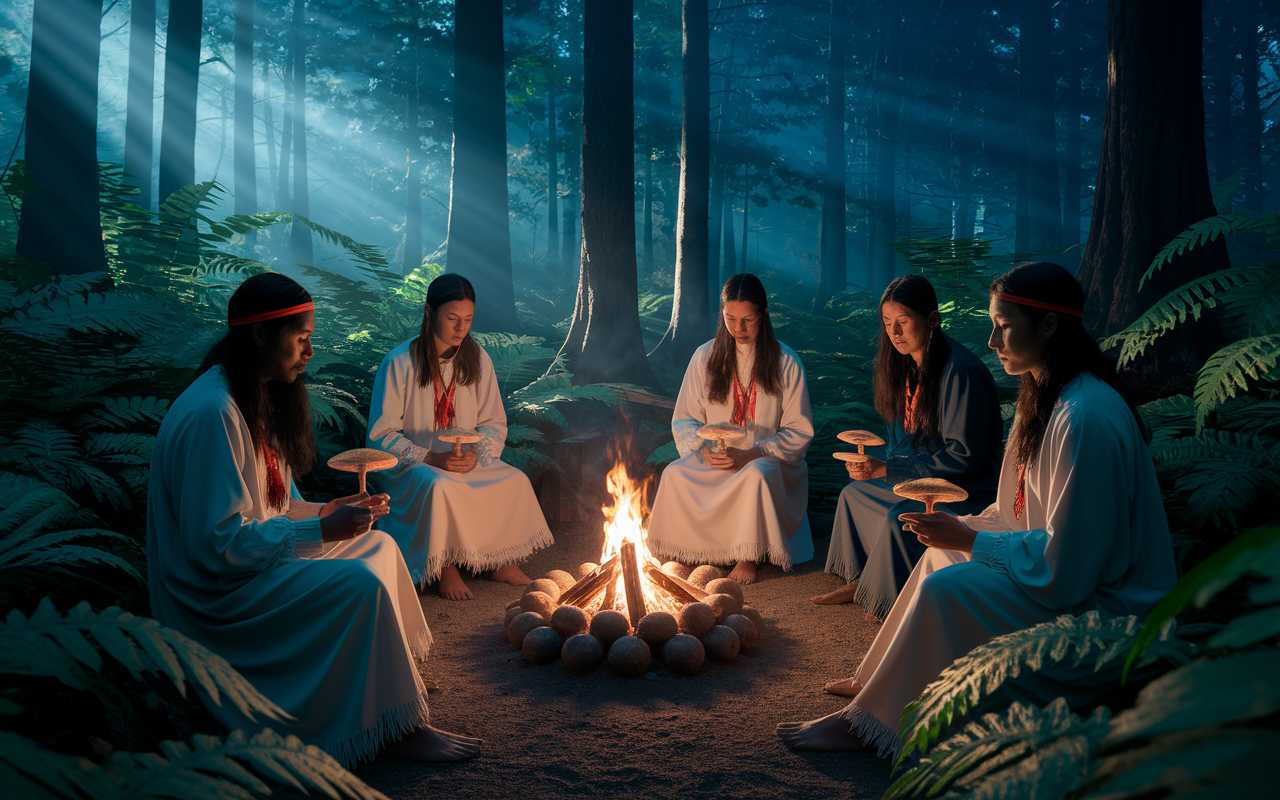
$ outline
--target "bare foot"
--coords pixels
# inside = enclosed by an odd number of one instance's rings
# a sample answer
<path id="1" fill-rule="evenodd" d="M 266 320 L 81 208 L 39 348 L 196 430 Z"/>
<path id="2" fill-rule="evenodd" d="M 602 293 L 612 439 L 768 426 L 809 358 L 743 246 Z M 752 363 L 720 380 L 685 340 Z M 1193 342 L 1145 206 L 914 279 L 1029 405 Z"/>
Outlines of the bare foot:
<path id="1" fill-rule="evenodd" d="M 459 570 L 455 565 L 446 565 L 442 569 L 439 585 L 439 594 L 447 600 L 469 600 L 475 597 L 463 580 Z"/>
<path id="2" fill-rule="evenodd" d="M 824 691 L 831 694 L 846 697 L 856 697 L 863 687 L 856 679 L 852 677 L 829 683 L 824 686 Z"/>
<path id="3" fill-rule="evenodd" d="M 864 617 L 864 621 L 870 622 L 878 624 L 882 624 L 882 620 L 870 612 L 867 612 Z"/>
<path id="4" fill-rule="evenodd" d="M 858 585 L 856 580 L 844 586 L 830 592 L 812 598 L 812 603 L 828 605 L 841 604 L 852 602 Z"/>
<path id="5" fill-rule="evenodd" d="M 850 723 L 839 716 L 841 712 L 835 712 L 829 715 L 811 721 L 782 723 L 777 726 L 776 732 L 788 748 L 795 750 L 833 752 L 855 752 L 870 749 L 859 737 L 849 732 Z"/>
<path id="6" fill-rule="evenodd" d="M 739 561 L 727 577 L 739 583 L 745 585 L 753 583 L 756 579 L 758 570 L 758 566 L 755 562 L 749 561 Z"/>
<path id="7" fill-rule="evenodd" d="M 494 570 L 491 576 L 491 580 L 517 586 L 521 586 L 529 584 L 531 580 L 520 568 L 517 564 L 513 562 Z"/>
<path id="8" fill-rule="evenodd" d="M 390 755 L 422 761 L 435 762 L 449 762 L 466 760 L 478 754 L 483 740 L 476 738 L 445 732 L 428 725 L 412 732 L 387 746 L 383 752 Z"/>

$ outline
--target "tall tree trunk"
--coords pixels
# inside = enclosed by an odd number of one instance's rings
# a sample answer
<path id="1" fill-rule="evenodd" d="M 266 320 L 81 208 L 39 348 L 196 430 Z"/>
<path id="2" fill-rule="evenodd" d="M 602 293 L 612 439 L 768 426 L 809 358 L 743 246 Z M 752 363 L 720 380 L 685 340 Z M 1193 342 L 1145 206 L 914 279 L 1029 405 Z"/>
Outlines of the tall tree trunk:
<path id="1" fill-rule="evenodd" d="M 1029 245 L 1032 250 L 1062 247 L 1062 216 L 1058 176 L 1054 103 L 1054 80 L 1051 38 L 1053 24 L 1050 2 L 1030 2 L 1022 5 L 1022 19 L 1019 36 L 1025 107 L 1028 198 Z"/>
<path id="2" fill-rule="evenodd" d="M 559 175 L 558 164 L 558 145 L 555 96 L 553 89 L 547 91 L 547 117 L 548 123 L 547 156 L 548 172 L 547 189 L 547 266 L 553 272 L 559 272 L 560 253 L 559 242 L 558 182 Z"/>
<path id="3" fill-rule="evenodd" d="M 282 75 L 282 123 L 278 181 L 276 189 L 278 210 L 289 213 L 293 212 L 290 190 L 290 169 L 292 154 L 294 111 L 289 96 L 292 72 L 293 58 L 288 56 Z"/>
<path id="4" fill-rule="evenodd" d="M 896 214 L 896 156 L 901 100 L 896 90 L 898 69 L 897 38 L 900 25 L 895 3 L 885 0 L 882 5 L 881 50 L 875 94 L 875 126 L 873 133 L 876 151 L 876 178 L 875 195 L 876 223 L 874 231 L 875 262 L 874 266 L 876 278 L 872 291 L 878 294 L 892 281 L 897 271 L 897 255 L 893 247 L 898 238 Z"/>
<path id="5" fill-rule="evenodd" d="M 136 204 L 145 209 L 151 209 L 153 205 L 154 104 L 156 45 L 156 0 L 131 0 L 129 51 L 129 73 L 127 91 L 127 111 L 124 162 L 125 171 L 134 176 L 141 191 Z"/>
<path id="6" fill-rule="evenodd" d="M 732 86 L 731 76 L 734 68 L 738 28 L 738 10 L 735 8 L 730 26 L 730 36 L 726 57 L 723 63 L 724 75 L 720 93 L 719 108 L 711 150 L 708 247 L 708 281 L 709 313 L 718 314 L 718 301 L 721 287 L 732 271 L 721 274 L 724 207 L 725 203 L 725 185 L 728 167 L 728 145 L 724 132 L 727 125 L 727 117 Z M 721 0 L 720 5 L 724 5 L 726 0 Z"/>
<path id="7" fill-rule="evenodd" d="M 503 0 L 470 0 L 455 4 L 454 121 L 447 257 L 447 268 L 470 278 L 484 293 L 476 308 L 475 325 L 479 330 L 519 331 L 514 295 L 509 233 L 506 137 L 506 109 L 503 37 Z"/>
<path id="8" fill-rule="evenodd" d="M 270 59 L 264 57 L 263 62 L 262 76 L 264 89 L 263 117 L 268 166 L 268 187 L 274 191 L 278 188 L 278 171 L 272 103 L 270 98 L 269 67 Z M 278 204 L 280 199 L 277 197 L 277 210 L 281 210 Z"/>
<path id="9" fill-rule="evenodd" d="M 1063 165 L 1062 244 L 1064 250 L 1080 243 L 1083 135 L 1081 120 L 1083 101 L 1082 87 L 1084 60 L 1081 41 L 1084 28 L 1083 17 L 1085 10 L 1082 3 L 1073 3 L 1067 12 L 1072 18 L 1069 23 L 1064 20 L 1064 90 L 1062 96 L 1063 119 L 1065 123 Z"/>
<path id="10" fill-rule="evenodd" d="M 683 0 L 682 92 L 681 161 L 679 188 L 674 299 L 669 331 L 672 361 L 683 364 L 710 335 L 708 287 L 708 218 L 710 166 L 710 106 L 709 21 L 707 0 Z"/>
<path id="11" fill-rule="evenodd" d="M 831 0 L 829 46 L 827 72 L 827 102 L 825 120 L 826 159 L 823 186 L 823 199 L 820 235 L 820 272 L 816 302 L 820 308 L 835 294 L 845 289 L 847 278 L 846 251 L 846 198 L 845 183 L 846 165 L 844 124 L 845 120 L 845 64 L 847 44 L 847 0 Z M 745 260 L 745 225 L 744 221 L 744 264 Z"/>
<path id="12" fill-rule="evenodd" d="M 1233 70 L 1235 54 L 1235 42 L 1231 0 L 1213 0 L 1212 5 L 1216 23 L 1211 40 L 1213 45 L 1213 56 L 1211 60 L 1213 84 L 1213 122 L 1216 182 L 1226 181 L 1235 171 L 1233 160 L 1232 96 Z"/>
<path id="13" fill-rule="evenodd" d="M 305 103 L 306 99 L 307 51 L 304 35 L 304 20 L 305 0 L 294 0 L 293 29 L 293 139 L 293 194 L 292 213 L 297 216 L 309 217 L 308 156 L 307 152 Z M 314 260 L 313 246 L 310 229 L 295 219 L 291 227 L 290 249 L 294 262 L 300 264 L 312 264 Z"/>
<path id="14" fill-rule="evenodd" d="M 1086 292 L 1084 323 L 1098 336 L 1120 331 L 1171 289 L 1228 265 L 1223 240 L 1186 250 L 1139 288 L 1140 281 L 1156 252 L 1193 223 L 1214 214 L 1205 150 L 1200 0 L 1171 0 L 1161 5 L 1110 0 L 1108 12 L 1108 59 L 1110 74 L 1098 177 L 1089 235 L 1078 276 Z M 1165 336 L 1132 377 L 1149 391 L 1190 388 L 1169 383 L 1192 374 L 1217 344 L 1218 335 L 1203 322 L 1180 326 L 1175 335 Z"/>
<path id="15" fill-rule="evenodd" d="M 236 214 L 253 214 L 258 211 L 254 120 L 253 63 L 254 0 L 237 0 L 235 37 L 234 186 L 235 191 L 234 210 Z"/>
<path id="16" fill-rule="evenodd" d="M 421 101 L 420 82 L 420 57 L 422 34 L 419 24 L 415 24 L 412 34 L 414 38 L 413 42 L 414 74 L 412 86 L 406 90 L 406 179 L 405 184 L 406 200 L 405 239 L 401 273 L 406 275 L 422 266 L 423 250 L 420 175 L 420 140 L 419 113 Z"/>
<path id="17" fill-rule="evenodd" d="M 654 193 L 653 164 L 653 154 L 652 147 L 647 147 L 643 150 L 645 158 L 644 166 L 642 223 L 643 227 L 643 274 L 646 278 L 652 275 L 654 270 L 654 258 L 653 201 Z M 646 139 L 651 133 L 646 131 Z"/>
<path id="18" fill-rule="evenodd" d="M 1241 187 L 1243 208 L 1261 212 L 1264 191 L 1262 169 L 1262 120 L 1260 108 L 1259 61 L 1262 55 L 1261 41 L 1259 31 L 1259 5 L 1262 0 L 1237 0 L 1238 4 L 1241 65 L 1242 106 L 1240 120 L 1240 157 L 1242 166 L 1247 170 Z"/>
<path id="19" fill-rule="evenodd" d="M 96 154 L 97 82 L 100 41 L 101 0 L 35 0 L 33 11 L 31 55 L 27 103 L 25 160 L 37 190 L 23 199 L 16 247 L 18 255 L 29 261 L 47 264 L 55 274 L 105 271 L 107 266 L 103 245 L 98 192 L 98 166 Z"/>
<path id="20" fill-rule="evenodd" d="M 635 239 L 633 65 L 633 0 L 584 0 L 582 203 L 583 239 L 579 285 L 570 330 L 561 352 L 566 356 L 578 383 L 623 382 L 651 385 L 655 382 L 644 351 L 639 322 Z"/>
<path id="21" fill-rule="evenodd" d="M 173 3 L 169 15 L 165 55 L 164 99 L 159 168 L 159 199 L 162 204 L 174 192 L 195 182 L 195 152 L 196 114 L 203 0 Z"/>

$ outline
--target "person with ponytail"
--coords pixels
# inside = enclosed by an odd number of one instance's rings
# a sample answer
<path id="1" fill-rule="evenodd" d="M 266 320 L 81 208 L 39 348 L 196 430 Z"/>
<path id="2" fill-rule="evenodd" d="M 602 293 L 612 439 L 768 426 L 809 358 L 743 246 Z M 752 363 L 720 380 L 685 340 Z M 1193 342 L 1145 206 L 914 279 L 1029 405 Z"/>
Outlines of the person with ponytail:
<path id="1" fill-rule="evenodd" d="M 383 450 L 400 458 L 395 468 L 369 476 L 390 495 L 390 513 L 381 525 L 399 544 L 410 573 L 420 587 L 438 580 L 440 595 L 451 600 L 469 600 L 474 596 L 463 580 L 459 567 L 478 572 L 491 571 L 492 580 L 520 586 L 531 582 L 516 563 L 554 541 L 526 475 L 500 460 L 507 433 L 507 421 L 492 360 L 469 334 L 477 298 L 471 283 L 459 274 L 445 273 L 429 284 L 420 334 L 387 353 L 376 374 L 369 419 L 367 447 Z M 454 455 L 453 445 L 437 438 L 448 429 L 475 430 L 481 441 Z"/>
<path id="2" fill-rule="evenodd" d="M 759 562 L 766 560 L 786 570 L 813 557 L 813 543 L 807 516 L 808 473 L 804 458 L 814 433 L 804 368 L 795 352 L 775 338 L 768 312 L 768 299 L 760 279 L 744 272 L 728 278 L 722 290 L 716 337 L 696 350 L 687 369 L 673 414 L 672 431 L 681 457 L 663 470 L 649 525 L 648 547 L 656 554 L 694 564 L 735 564 L 728 577 L 745 584 L 755 581 Z M 723 453 L 714 450 L 710 441 L 700 438 L 697 431 L 708 423 L 734 423 L 746 432 L 726 441 Z"/>
<path id="3" fill-rule="evenodd" d="M 387 511 L 387 496 L 363 493 L 322 504 L 302 501 L 291 479 L 310 471 L 316 456 L 307 391 L 301 376 L 313 354 L 314 307 L 308 292 L 288 277 L 267 272 L 247 279 L 229 299 L 227 335 L 210 351 L 193 383 L 176 399 L 164 417 L 153 448 L 147 506 L 147 562 L 152 616 L 220 655 L 277 708 L 270 719 L 255 718 L 236 703 L 204 696 L 209 710 L 223 726 L 252 733 L 267 726 L 322 748 L 349 769 L 382 751 L 425 761 L 459 761 L 477 754 L 481 740 L 440 731 L 428 725 L 427 693 L 414 660 L 426 658 L 432 640 L 415 589 L 393 540 L 370 526 Z"/>
<path id="4" fill-rule="evenodd" d="M 996 637 L 1069 615 L 1097 612 L 1104 618 L 1148 615 L 1177 580 L 1171 542 L 1160 491 L 1138 413 L 1110 362 L 1083 326 L 1084 292 L 1071 274 L 1056 264 L 1040 262 L 1019 266 L 992 282 L 989 307 L 993 328 L 989 343 L 1008 374 L 1022 376 L 1014 427 L 1004 455 L 996 502 L 979 514 L 960 518 L 944 512 L 903 514 L 906 529 L 928 546 L 857 671 L 854 701 L 843 710 L 815 720 L 781 724 L 777 731 L 788 747 L 799 750 L 872 750 L 889 759 L 901 751 L 897 730 L 904 709 L 956 659 Z M 1040 706 L 1061 695 L 1074 707 L 1094 702 L 1114 680 L 1112 673 L 1087 664 L 1061 664 L 1015 678 L 1002 691 Z"/>
<path id="5" fill-rule="evenodd" d="M 913 274 L 897 277 L 883 292 L 879 305 L 882 319 L 873 388 L 876 408 L 885 422 L 887 459 L 845 463 L 852 481 L 840 494 L 825 570 L 845 579 L 847 585 L 812 599 L 817 604 L 859 603 L 876 622 L 885 617 L 926 547 L 902 529 L 899 514 L 924 510 L 924 503 L 895 496 L 892 486 L 906 480 L 934 477 L 948 480 L 968 491 L 969 499 L 945 506 L 954 514 L 978 513 L 995 500 L 1003 432 L 996 385 L 987 367 L 966 348 L 943 332 L 935 291 L 925 276 Z M 843 681 L 827 687 L 837 694 Z"/>

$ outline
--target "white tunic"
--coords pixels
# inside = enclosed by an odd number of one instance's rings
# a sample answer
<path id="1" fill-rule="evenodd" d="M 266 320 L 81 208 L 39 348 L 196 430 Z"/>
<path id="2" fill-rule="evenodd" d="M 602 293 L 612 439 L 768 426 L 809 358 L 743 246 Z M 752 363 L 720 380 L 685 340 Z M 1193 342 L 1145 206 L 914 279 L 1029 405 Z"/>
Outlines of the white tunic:
<path id="1" fill-rule="evenodd" d="M 418 373 L 410 349 L 412 339 L 389 352 L 378 369 L 371 402 L 367 445 L 400 456 L 403 462 L 391 470 L 369 475 L 377 487 L 390 495 L 390 513 L 379 523 L 398 543 L 413 579 L 421 585 L 438 579 L 444 566 L 455 565 L 479 572 L 516 562 L 553 543 L 553 538 L 526 475 L 500 460 L 507 433 L 506 415 L 491 358 L 481 349 L 481 376 L 472 384 L 455 386 L 455 427 L 477 429 L 484 438 L 474 446 L 479 460 L 470 473 L 453 473 L 406 457 L 411 445 L 435 452 L 448 452 L 453 446 L 436 438 L 434 387 L 418 385 Z M 452 359 L 442 363 L 442 377 L 446 387 L 454 373 Z"/>
<path id="2" fill-rule="evenodd" d="M 1006 450 L 996 502 L 980 514 L 960 518 L 979 532 L 970 554 L 929 548 L 913 572 L 854 677 L 865 687 L 844 712 L 852 730 L 886 757 L 896 752 L 898 727 L 903 710 L 956 659 L 997 636 L 1070 615 L 1096 610 L 1104 616 L 1145 615 L 1163 598 L 1176 579 L 1170 534 L 1151 457 L 1131 412 L 1119 395 L 1099 378 L 1086 372 L 1065 385 L 1049 422 L 1038 457 L 1026 468 L 1025 510 L 1020 520 L 1012 512 L 1020 468 Z M 1095 699 L 1104 681 L 1091 678 L 1088 671 L 1056 681 L 1052 670 L 1019 679 L 1013 689 L 1023 699 L 1042 704 L 1061 694 L 1075 705 Z"/>
<path id="3" fill-rule="evenodd" d="M 266 504 L 266 465 L 254 450 L 248 428 L 229 391 L 222 367 L 213 367 L 178 397 L 164 418 L 153 451 L 147 514 L 147 556 L 152 613 L 162 624 L 176 629 L 222 656 L 268 698 L 297 719 L 296 724 L 252 722 L 228 704 L 205 699 L 215 717 L 226 727 L 256 730 L 266 725 L 324 748 L 346 766 L 372 758 L 383 745 L 428 722 L 427 696 L 413 659 L 426 657 L 432 639 L 413 585 L 392 539 L 377 530 L 337 545 L 322 544 L 318 515 L 321 506 L 292 498 L 286 515 Z M 280 464 L 285 483 L 292 486 L 288 464 Z"/>
<path id="4" fill-rule="evenodd" d="M 733 410 L 732 389 L 725 400 L 715 404 L 708 398 L 707 364 L 715 341 L 700 346 L 689 363 L 673 414 L 672 432 L 681 457 L 664 468 L 649 523 L 647 545 L 655 554 L 693 564 L 726 564 L 744 560 L 770 562 L 785 569 L 813 558 L 813 544 L 807 515 L 808 475 L 804 457 L 815 433 L 803 365 L 793 349 L 781 344 L 781 397 L 758 388 L 754 420 L 747 423 L 748 432 L 739 441 L 727 440 L 726 446 L 747 449 L 758 446 L 764 455 L 735 472 L 712 468 L 702 461 L 696 450 L 712 445 L 696 435 L 702 425 L 730 421 Z M 738 369 L 743 387 L 749 386 L 754 346 L 738 347 Z"/>

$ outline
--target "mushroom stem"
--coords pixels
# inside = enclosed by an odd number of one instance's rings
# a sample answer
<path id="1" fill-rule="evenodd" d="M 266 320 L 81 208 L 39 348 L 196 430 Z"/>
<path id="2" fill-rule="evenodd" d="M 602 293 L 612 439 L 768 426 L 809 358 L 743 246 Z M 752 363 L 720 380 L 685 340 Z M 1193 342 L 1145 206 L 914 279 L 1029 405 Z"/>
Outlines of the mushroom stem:
<path id="1" fill-rule="evenodd" d="M 934 505 L 937 499 L 933 496 L 924 498 L 926 509 L 925 513 L 930 514 L 934 513 Z"/>
<path id="2" fill-rule="evenodd" d="M 453 455 L 456 457 L 460 457 L 462 454 L 461 441 L 453 441 Z"/>
<path id="3" fill-rule="evenodd" d="M 359 493 L 364 493 L 366 490 L 366 469 L 360 469 L 357 473 L 358 477 Z"/>
<path id="4" fill-rule="evenodd" d="M 860 443 L 856 445 L 858 449 L 858 454 L 861 456 L 865 455 L 864 446 L 864 445 Z"/>

